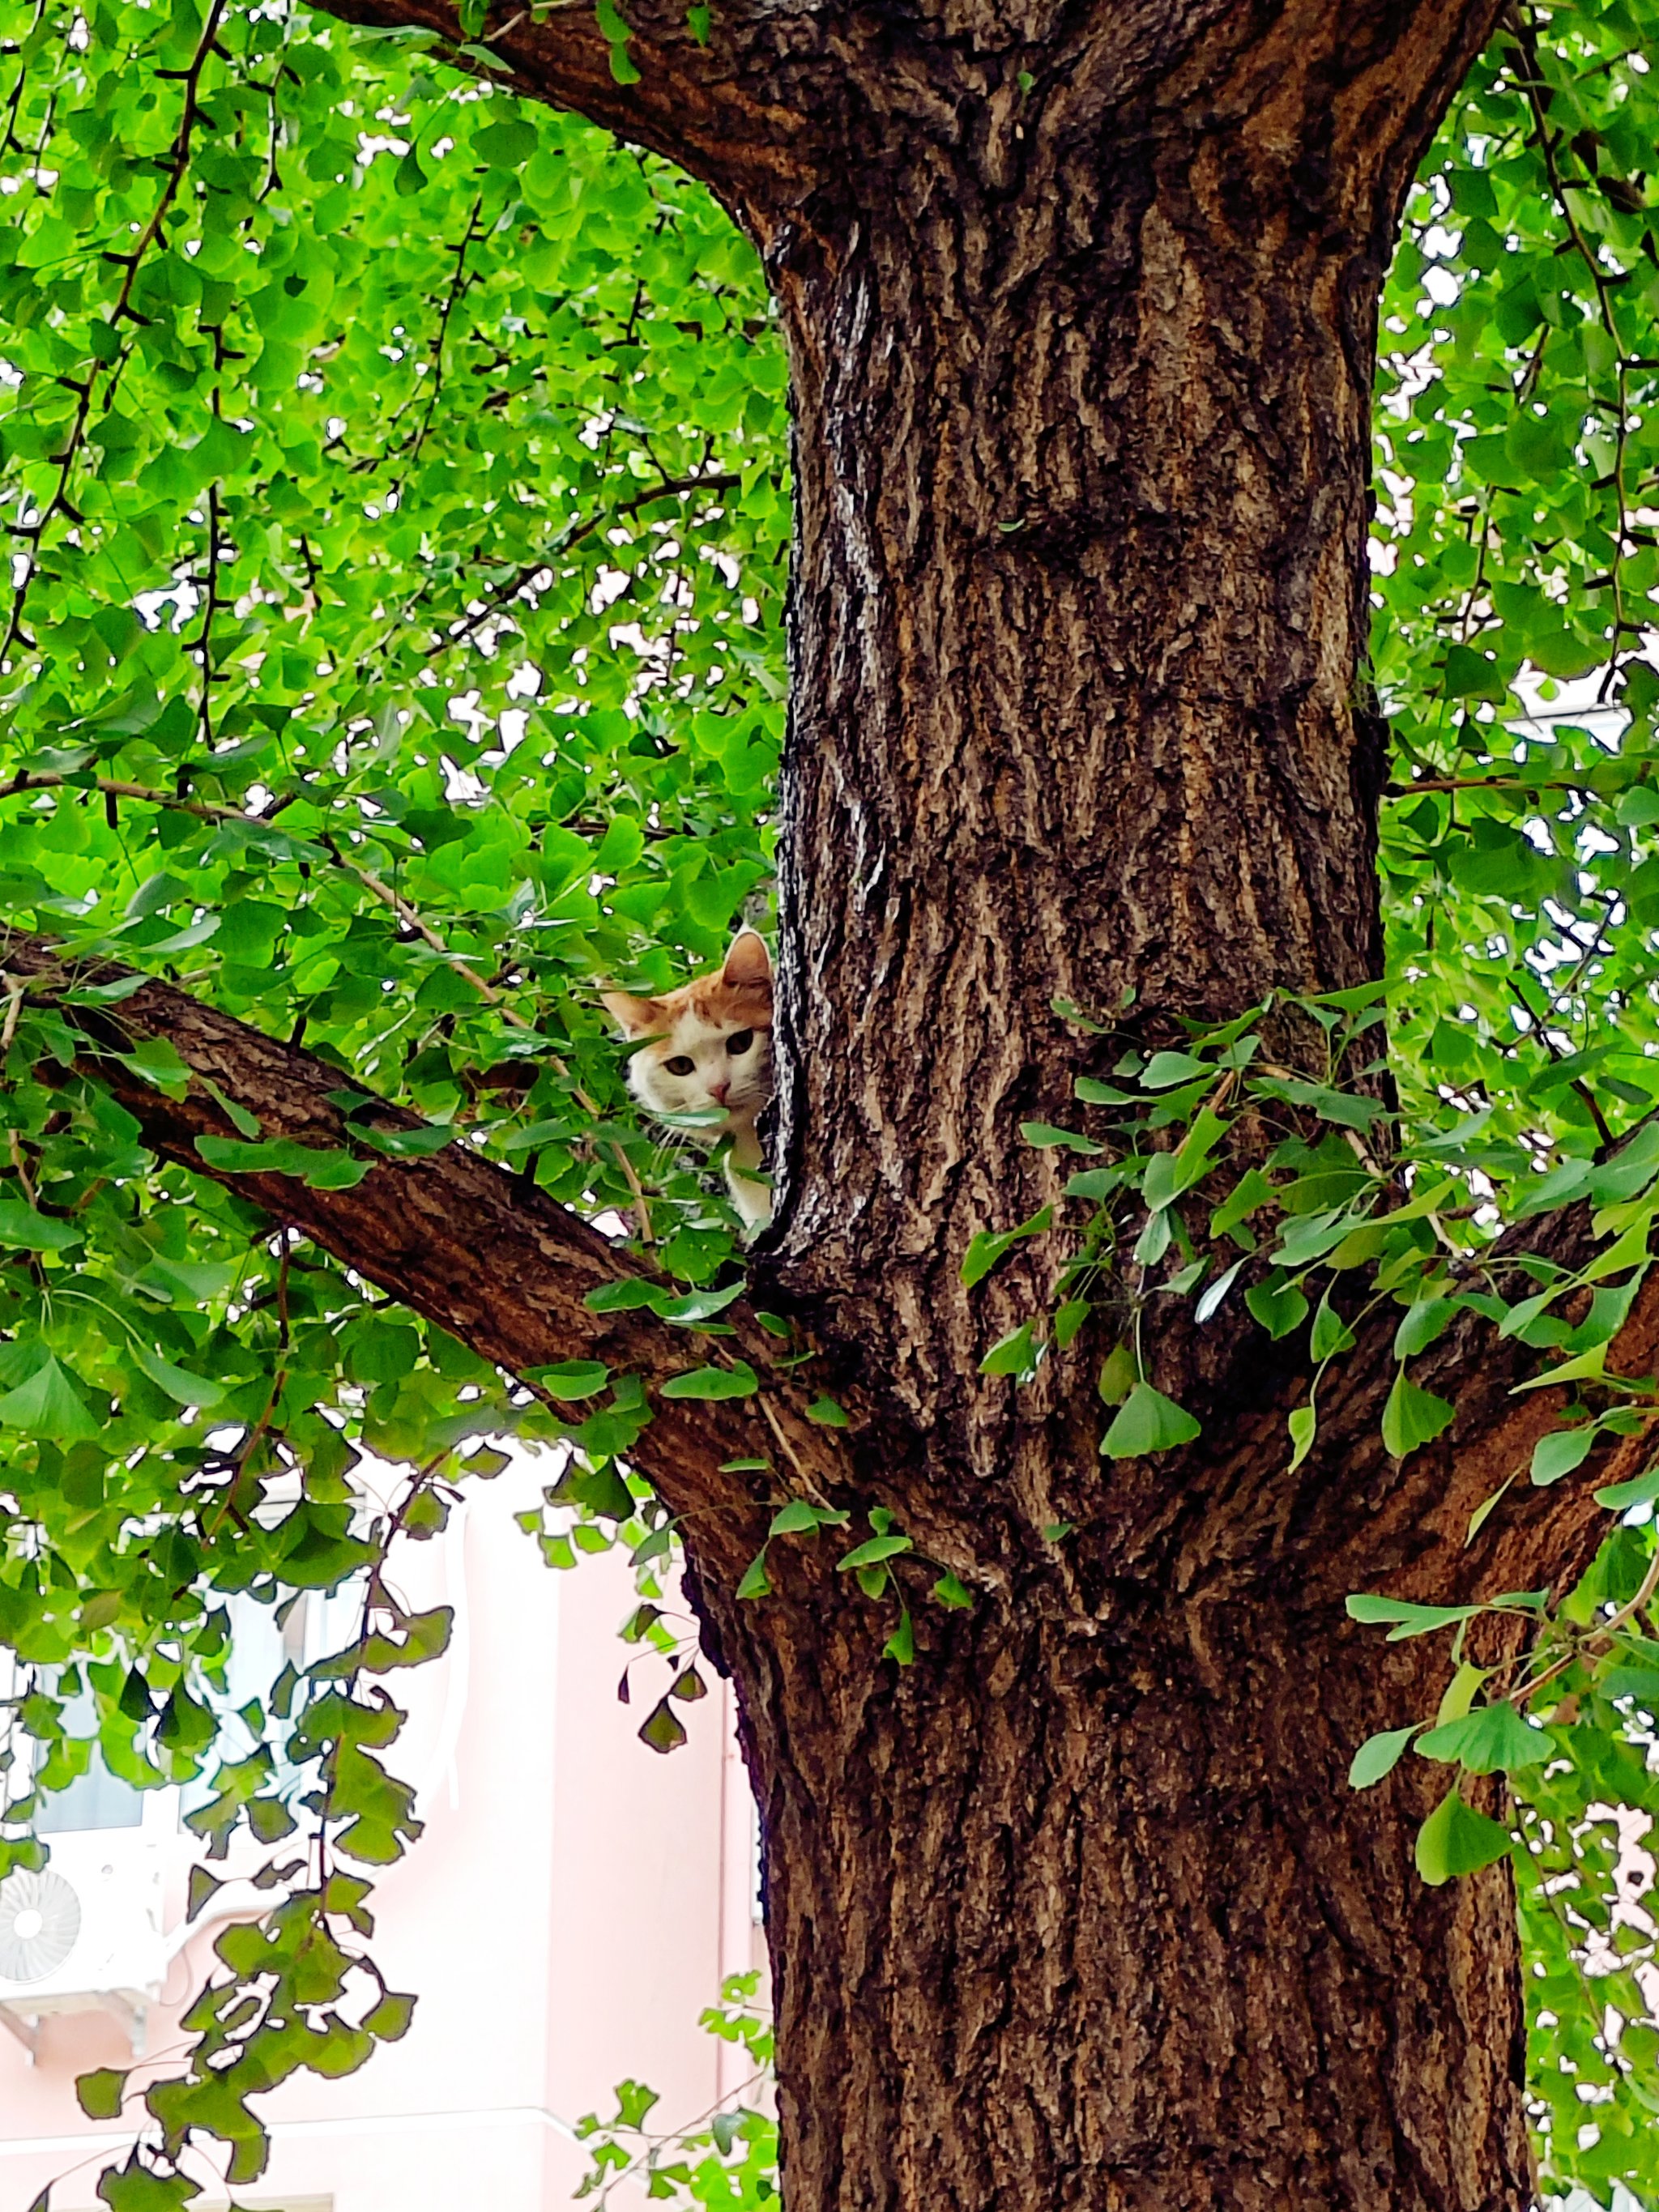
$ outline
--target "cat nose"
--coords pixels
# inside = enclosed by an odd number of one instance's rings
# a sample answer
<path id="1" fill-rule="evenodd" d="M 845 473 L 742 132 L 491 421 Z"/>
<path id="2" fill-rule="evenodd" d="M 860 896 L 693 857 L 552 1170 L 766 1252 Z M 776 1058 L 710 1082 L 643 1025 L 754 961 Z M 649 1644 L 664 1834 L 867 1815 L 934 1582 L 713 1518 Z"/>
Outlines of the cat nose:
<path id="1" fill-rule="evenodd" d="M 723 1104 L 727 1101 L 731 1086 L 729 1079 L 723 1079 L 711 1083 L 709 1086 L 711 1095 L 717 1103 Z"/>

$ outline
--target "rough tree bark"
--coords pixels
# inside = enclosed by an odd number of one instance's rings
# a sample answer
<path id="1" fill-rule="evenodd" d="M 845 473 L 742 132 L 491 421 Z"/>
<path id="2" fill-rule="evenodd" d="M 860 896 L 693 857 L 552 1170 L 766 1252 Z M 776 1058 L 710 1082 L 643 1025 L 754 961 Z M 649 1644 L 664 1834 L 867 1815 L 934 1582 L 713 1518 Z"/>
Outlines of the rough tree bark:
<path id="1" fill-rule="evenodd" d="M 617 87 L 587 10 L 514 11 L 497 44 L 519 84 L 672 155 L 713 185 L 762 246 L 793 354 L 799 508 L 782 848 L 781 1220 L 760 1261 L 768 1304 L 793 1307 L 841 1373 L 854 1426 L 829 1437 L 772 1392 L 778 1490 L 884 1505 L 976 1598 L 969 1613 L 918 1606 L 913 1666 L 879 1656 L 891 1619 L 810 1546 L 773 1547 L 775 1597 L 739 1607 L 731 1595 L 769 1506 L 719 1466 L 754 1439 L 755 1408 L 654 1424 L 638 1458 L 679 1511 L 709 1642 L 736 1678 L 764 1827 L 790 2211 L 1121 2212 L 1518 2212 L 1530 2202 L 1513 1898 L 1502 1869 L 1431 1893 L 1413 1875 L 1409 1845 L 1432 1788 L 1420 1761 L 1361 1797 L 1342 1778 L 1357 1742 L 1430 1706 L 1443 1662 L 1429 1646 L 1360 1647 L 1340 1601 L 1363 1586 L 1445 1597 L 1552 1582 L 1581 1562 L 1613 1457 L 1496 1516 L 1467 1549 L 1468 1512 L 1521 1462 L 1551 1408 L 1508 1396 L 1515 1352 L 1455 1331 L 1424 1365 L 1460 1413 L 1443 1443 L 1395 1464 L 1377 1438 L 1388 1338 L 1366 1337 L 1322 1403 L 1320 1447 L 1293 1475 L 1283 1436 L 1291 1365 L 1172 1328 L 1154 1351 L 1158 1380 L 1205 1413 L 1202 1443 L 1153 1462 L 1102 1462 L 1088 1342 L 1021 1395 L 975 1368 L 1053 1261 L 1042 1248 L 970 1305 L 957 1275 L 967 1238 L 1053 1196 L 1050 1165 L 1018 1140 L 1020 1119 L 1063 1110 L 1091 1045 L 1051 1011 L 1056 994 L 1158 1030 L 1182 1014 L 1231 1015 L 1276 985 L 1331 988 L 1376 975 L 1381 953 L 1374 853 L 1382 737 L 1362 693 L 1370 381 L 1377 294 L 1412 167 L 1498 12 L 1497 0 L 885 0 L 861 8 L 720 0 L 705 52 L 672 0 L 630 6 L 640 83 Z M 355 1193 L 244 1186 L 388 1288 L 512 1367 L 591 1350 L 659 1381 L 684 1348 L 649 1317 L 588 1316 L 579 1293 L 615 1256 L 481 1163 L 453 1156 L 378 1170 Z M 124 1005 L 276 1132 L 333 1139 L 326 1077 L 298 1055 L 146 991 Z M 157 1148 L 183 1157 L 217 1108 L 125 1087 Z M 455 27 L 447 0 L 334 0 L 354 20 Z M 1659 1334 L 1650 1291 L 1619 1358 L 1638 1364 Z"/>

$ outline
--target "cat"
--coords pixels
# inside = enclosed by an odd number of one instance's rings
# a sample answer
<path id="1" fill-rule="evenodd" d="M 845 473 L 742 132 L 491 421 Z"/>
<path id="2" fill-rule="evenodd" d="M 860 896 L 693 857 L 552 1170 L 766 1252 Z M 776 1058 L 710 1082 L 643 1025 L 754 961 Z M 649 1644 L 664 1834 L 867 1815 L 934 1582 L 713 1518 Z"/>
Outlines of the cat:
<path id="1" fill-rule="evenodd" d="M 649 1040 L 629 1057 L 627 1076 L 630 1090 L 649 1111 L 667 1115 L 726 1109 L 720 1125 L 696 1133 L 702 1140 L 730 1140 L 723 1164 L 732 1201 L 751 1237 L 769 1224 L 772 1213 L 770 1187 L 754 1174 L 764 1163 L 756 1121 L 772 1095 L 773 979 L 769 955 L 762 937 L 745 927 L 735 937 L 720 969 L 656 997 L 641 998 L 613 989 L 599 995 L 625 1038 Z"/>

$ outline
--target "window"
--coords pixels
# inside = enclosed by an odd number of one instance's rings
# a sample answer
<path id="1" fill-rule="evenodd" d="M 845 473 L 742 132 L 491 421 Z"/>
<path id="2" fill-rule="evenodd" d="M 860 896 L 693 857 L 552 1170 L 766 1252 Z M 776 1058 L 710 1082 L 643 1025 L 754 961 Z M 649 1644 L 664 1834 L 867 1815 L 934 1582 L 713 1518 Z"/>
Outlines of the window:
<path id="1" fill-rule="evenodd" d="M 49 1835 L 140 1827 L 143 1820 L 143 1792 L 111 1772 L 94 1740 L 87 1771 L 63 1790 L 45 1798 L 32 1825 L 36 1833 Z M 64 1706 L 65 1731 L 73 1738 L 94 1733 L 97 1718 L 91 1696 L 84 1692 Z"/>

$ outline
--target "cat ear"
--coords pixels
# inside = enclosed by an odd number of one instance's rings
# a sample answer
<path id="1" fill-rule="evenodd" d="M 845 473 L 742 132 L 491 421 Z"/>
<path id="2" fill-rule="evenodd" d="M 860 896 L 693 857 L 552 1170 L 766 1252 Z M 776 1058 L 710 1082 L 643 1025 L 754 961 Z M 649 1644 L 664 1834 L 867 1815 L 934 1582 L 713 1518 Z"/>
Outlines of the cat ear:
<path id="1" fill-rule="evenodd" d="M 642 999 L 621 991 L 604 991 L 599 996 L 625 1037 L 635 1038 L 660 1033 L 665 1026 L 664 1013 L 659 1002 L 653 999 Z"/>
<path id="2" fill-rule="evenodd" d="M 764 941 L 754 930 L 744 928 L 737 934 L 726 958 L 720 980 L 728 986 L 737 988 L 763 984 L 769 985 L 773 977 L 769 955 Z"/>

